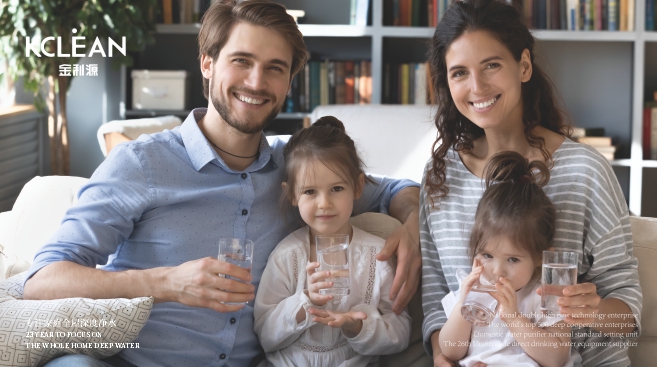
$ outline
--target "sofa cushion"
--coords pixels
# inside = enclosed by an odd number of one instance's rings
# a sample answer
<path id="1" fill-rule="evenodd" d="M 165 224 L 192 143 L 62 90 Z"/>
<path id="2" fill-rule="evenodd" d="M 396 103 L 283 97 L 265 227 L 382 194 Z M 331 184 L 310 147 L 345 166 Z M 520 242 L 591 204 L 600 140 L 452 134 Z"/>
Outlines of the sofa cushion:
<path id="1" fill-rule="evenodd" d="M 148 319 L 153 305 L 153 297 L 143 297 L 131 299 L 106 299 L 96 300 L 84 298 L 73 298 L 39 301 L 22 299 L 23 291 L 22 285 L 27 274 L 23 273 L 0 282 L 0 366 L 39 366 L 56 357 L 66 354 L 84 354 L 98 359 L 108 357 L 127 347 L 139 347 L 134 344 L 128 346 L 124 345 L 135 340 Z"/>
<path id="2" fill-rule="evenodd" d="M 7 257 L 7 269 L 11 271 L 13 263 L 19 266 L 14 269 L 19 270 L 29 267 L 37 250 L 42 247 L 60 225 L 62 219 L 68 208 L 77 202 L 77 194 L 80 187 L 89 180 L 85 178 L 66 176 L 55 176 L 41 177 L 37 176 L 27 183 L 23 188 L 13 207 L 12 211 L 7 214 L 3 213 L 2 226 L 5 232 L 0 239 L 6 243 L 0 243 L 5 247 L 4 251 Z M 11 275 L 7 273 L 8 277 L 16 274 L 15 270 Z"/>

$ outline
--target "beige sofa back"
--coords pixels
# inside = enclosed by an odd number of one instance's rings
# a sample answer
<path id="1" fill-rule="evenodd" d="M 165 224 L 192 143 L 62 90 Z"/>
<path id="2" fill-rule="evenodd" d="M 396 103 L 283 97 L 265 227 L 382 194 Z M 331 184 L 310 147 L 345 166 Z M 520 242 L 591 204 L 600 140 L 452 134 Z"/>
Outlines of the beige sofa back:
<path id="1" fill-rule="evenodd" d="M 643 304 L 641 321 L 642 329 L 642 333 L 637 342 L 637 347 L 630 347 L 629 354 L 633 367 L 653 366 L 657 365 L 657 312 L 657 285 L 657 218 L 631 217 L 631 222 L 634 246 L 634 255 L 639 259 L 639 274 L 643 297 Z"/>

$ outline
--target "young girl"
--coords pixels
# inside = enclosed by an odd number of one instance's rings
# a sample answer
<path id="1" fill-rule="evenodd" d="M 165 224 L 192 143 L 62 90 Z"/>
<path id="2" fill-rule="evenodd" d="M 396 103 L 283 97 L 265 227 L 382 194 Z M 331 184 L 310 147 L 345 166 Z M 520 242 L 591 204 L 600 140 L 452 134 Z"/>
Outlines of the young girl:
<path id="1" fill-rule="evenodd" d="M 559 317 L 543 316 L 540 309 L 540 296 L 535 292 L 541 285 L 541 264 L 542 252 L 549 249 L 555 232 L 556 210 L 541 188 L 549 181 L 549 171 L 546 165 L 539 161 L 529 162 L 517 152 L 506 151 L 494 155 L 484 169 L 486 180 L 486 190 L 478 205 L 469 245 L 469 254 L 473 263 L 473 270 L 462 282 L 459 291 L 450 294 L 442 300 L 448 319 L 439 335 L 440 346 L 444 355 L 451 360 L 460 362 L 460 366 L 471 366 L 480 361 L 488 365 L 523 366 L 570 366 L 579 364 L 579 355 L 575 352 L 571 356 L 570 329 Z M 494 283 L 497 291 L 489 293 L 498 301 L 497 316 L 487 327 L 474 326 L 461 316 L 461 306 L 480 276 Z"/>
<path id="2" fill-rule="evenodd" d="M 266 353 L 270 366 L 378 366 L 378 355 L 395 353 L 407 348 L 410 334 L 410 316 L 405 312 L 397 316 L 392 310 L 389 292 L 395 272 L 389 263 L 376 261 L 375 256 L 383 247 L 384 241 L 349 224 L 354 202 L 361 194 L 365 179 L 362 162 L 358 157 L 353 140 L 346 134 L 343 124 L 334 117 L 327 116 L 320 119 L 310 127 L 297 132 L 290 139 L 284 151 L 285 163 L 285 176 L 283 184 L 283 199 L 298 208 L 302 219 L 308 226 L 295 231 L 278 244 L 270 256 L 262 277 L 254 308 L 255 330 Z M 350 294 L 338 300 L 329 295 L 320 295 L 320 289 L 331 288 L 332 283 L 325 281 L 331 273 L 317 270 L 315 236 L 332 234 L 349 234 L 350 282 Z"/>

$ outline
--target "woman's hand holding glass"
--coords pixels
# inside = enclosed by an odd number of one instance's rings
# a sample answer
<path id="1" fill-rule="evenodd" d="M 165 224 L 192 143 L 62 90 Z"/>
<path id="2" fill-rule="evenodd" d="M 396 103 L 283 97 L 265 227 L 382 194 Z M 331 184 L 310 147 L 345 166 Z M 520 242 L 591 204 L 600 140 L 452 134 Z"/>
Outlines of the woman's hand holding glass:
<path id="1" fill-rule="evenodd" d="M 595 284 L 591 283 L 580 283 L 564 288 L 562 297 L 556 302 L 560 306 L 559 313 L 564 316 L 564 320 L 567 324 L 571 324 L 583 326 L 589 326 L 596 321 L 596 316 L 599 312 L 601 298 L 597 293 L 597 288 Z M 536 292 L 540 295 L 543 293 L 540 287 Z"/>
<path id="2" fill-rule="evenodd" d="M 307 275 L 307 282 L 308 296 L 313 305 L 322 307 L 333 298 L 333 295 L 326 295 L 320 294 L 320 289 L 327 289 L 332 287 L 334 283 L 323 281 L 330 276 L 330 271 L 315 271 L 320 266 L 319 262 L 309 262 L 306 267 Z"/>

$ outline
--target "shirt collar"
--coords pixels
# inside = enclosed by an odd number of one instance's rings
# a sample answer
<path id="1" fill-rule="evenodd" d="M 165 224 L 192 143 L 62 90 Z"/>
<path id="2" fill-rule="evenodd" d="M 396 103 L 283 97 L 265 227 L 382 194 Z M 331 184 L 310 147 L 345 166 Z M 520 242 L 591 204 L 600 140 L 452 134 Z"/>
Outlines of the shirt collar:
<path id="1" fill-rule="evenodd" d="M 195 169 L 199 171 L 209 163 L 213 163 L 229 172 L 237 172 L 227 166 L 223 160 L 210 145 L 210 143 L 199 128 L 198 123 L 207 113 L 207 108 L 195 108 L 187 117 L 180 128 L 181 137 L 188 155 Z M 245 173 L 259 170 L 266 166 L 272 160 L 273 150 L 269 144 L 264 134 L 261 134 L 258 159 L 245 169 Z"/>

